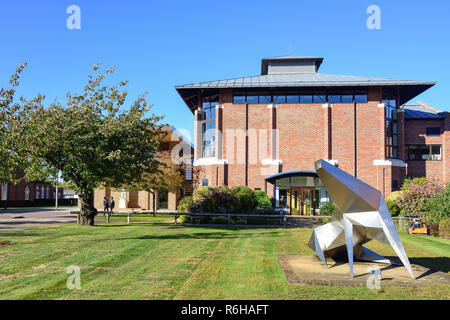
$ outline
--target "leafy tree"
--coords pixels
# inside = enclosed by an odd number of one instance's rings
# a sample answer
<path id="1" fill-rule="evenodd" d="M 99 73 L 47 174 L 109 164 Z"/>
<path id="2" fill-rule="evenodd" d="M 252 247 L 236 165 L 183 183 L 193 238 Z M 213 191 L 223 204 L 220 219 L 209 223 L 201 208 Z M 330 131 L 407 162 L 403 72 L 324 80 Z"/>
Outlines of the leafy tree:
<path id="1" fill-rule="evenodd" d="M 172 160 L 171 152 L 167 151 L 160 151 L 156 156 L 158 163 L 156 170 L 148 171 L 143 174 L 140 179 L 128 187 L 130 189 L 147 191 L 153 194 L 153 199 L 156 199 L 156 192 L 167 191 L 170 189 L 182 188 L 184 181 L 184 176 L 182 172 L 182 164 L 178 164 Z M 156 206 L 153 204 L 154 211 L 156 211 Z"/>
<path id="2" fill-rule="evenodd" d="M 140 95 L 128 109 L 123 108 L 128 93 L 124 88 L 128 81 L 111 86 L 102 84 L 106 75 L 113 73 L 116 69 L 107 69 L 105 73 L 98 74 L 100 65 L 95 65 L 82 94 L 67 94 L 67 101 L 64 106 L 55 101 L 48 108 L 42 105 L 43 96 L 27 102 L 28 120 L 23 131 L 24 141 L 26 141 L 27 158 L 30 164 L 28 168 L 31 175 L 60 171 L 63 180 L 72 184 L 81 201 L 80 224 L 93 225 L 97 211 L 94 207 L 93 190 L 101 186 L 118 187 L 136 182 L 142 175 L 156 171 L 159 165 L 156 155 L 159 149 L 161 127 L 158 123 L 163 118 L 153 114 L 146 116 L 151 107 L 147 105 L 146 95 Z"/>
<path id="3" fill-rule="evenodd" d="M 26 63 L 22 63 L 11 77 L 9 82 L 10 86 L 8 89 L 0 88 L 0 184 L 12 181 L 16 182 L 18 178 L 17 173 L 23 166 L 23 162 L 24 158 L 20 152 L 19 144 L 21 140 L 20 130 L 19 130 L 21 121 L 20 121 L 24 114 L 20 104 L 14 102 L 14 98 L 16 89 L 19 84 L 19 80 L 20 74 L 26 66 Z"/>

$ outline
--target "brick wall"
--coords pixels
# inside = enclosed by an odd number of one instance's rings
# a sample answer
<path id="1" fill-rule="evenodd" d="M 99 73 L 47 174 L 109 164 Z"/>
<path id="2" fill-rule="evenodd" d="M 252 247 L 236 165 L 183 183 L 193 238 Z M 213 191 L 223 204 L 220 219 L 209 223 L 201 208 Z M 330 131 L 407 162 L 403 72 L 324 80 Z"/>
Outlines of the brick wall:
<path id="1" fill-rule="evenodd" d="M 450 140 L 449 135 L 449 127 L 448 122 L 449 114 L 446 119 L 405 119 L 405 145 L 411 144 L 420 145 L 442 145 L 442 161 L 407 161 L 408 165 L 407 173 L 409 177 L 423 177 L 432 178 L 442 183 L 450 181 L 450 175 L 448 174 L 450 170 L 450 163 L 449 144 Z M 441 136 L 426 136 L 426 127 L 441 127 Z"/>
<path id="2" fill-rule="evenodd" d="M 208 179 L 210 185 L 225 185 L 234 186 L 247 184 L 252 189 L 259 188 L 264 190 L 264 178 L 275 173 L 293 170 L 314 170 L 314 162 L 319 159 L 337 160 L 339 168 L 357 177 L 363 181 L 383 192 L 384 196 L 388 196 L 392 189 L 394 181 L 399 187 L 407 174 L 407 170 L 404 165 L 405 153 L 404 143 L 418 143 L 424 139 L 425 127 L 435 125 L 421 119 L 418 124 L 404 120 L 402 112 L 398 114 L 399 161 L 385 161 L 385 108 L 381 100 L 381 87 L 369 88 L 367 103 L 358 103 L 355 108 L 353 104 L 278 104 L 274 108 L 265 104 L 233 105 L 232 100 L 232 89 L 220 90 L 221 117 L 216 120 L 216 128 L 222 128 L 222 157 L 228 161 L 228 165 L 203 165 L 196 168 L 201 170 L 194 188 L 199 188 L 202 179 Z M 428 160 L 425 169 L 428 175 L 449 181 L 450 173 L 450 133 L 446 132 L 439 140 L 427 138 L 426 143 L 443 144 L 443 161 L 434 163 Z M 264 136 L 264 130 L 270 132 L 271 128 L 277 130 L 279 137 L 279 154 L 275 155 L 270 152 L 274 142 L 269 133 Z M 408 175 L 415 173 L 421 164 L 408 164 Z M 274 161 L 271 165 L 262 163 L 262 159 L 281 160 L 280 166 Z M 450 124 L 450 118 L 441 122 L 443 127 Z M 272 197 L 271 185 L 266 192 Z M 244 136 L 247 129 L 248 137 Z"/>

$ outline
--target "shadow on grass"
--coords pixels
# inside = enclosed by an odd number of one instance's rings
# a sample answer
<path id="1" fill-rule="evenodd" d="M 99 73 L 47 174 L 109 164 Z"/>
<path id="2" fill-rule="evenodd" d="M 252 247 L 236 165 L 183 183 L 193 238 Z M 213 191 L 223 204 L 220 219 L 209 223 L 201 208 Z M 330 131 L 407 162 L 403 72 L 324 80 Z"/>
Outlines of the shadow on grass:
<path id="1" fill-rule="evenodd" d="M 174 239 L 228 239 L 256 237 L 264 237 L 265 234 L 276 235 L 279 233 L 277 232 L 263 232 L 248 234 L 239 234 L 223 232 L 215 232 L 209 233 L 206 232 L 202 233 L 182 233 L 180 234 L 146 235 L 136 237 L 122 238 L 116 240 L 151 240 Z"/>
<path id="2" fill-rule="evenodd" d="M 446 257 L 414 257 L 409 259 L 412 264 L 417 264 L 434 270 L 441 271 L 447 273 L 450 271 L 450 258 Z"/>

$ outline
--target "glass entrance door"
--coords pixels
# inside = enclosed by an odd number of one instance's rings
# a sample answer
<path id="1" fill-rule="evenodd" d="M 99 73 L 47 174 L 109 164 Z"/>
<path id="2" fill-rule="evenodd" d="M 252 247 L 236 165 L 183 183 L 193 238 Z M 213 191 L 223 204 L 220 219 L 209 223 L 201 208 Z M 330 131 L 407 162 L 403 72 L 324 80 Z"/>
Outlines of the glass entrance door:
<path id="1" fill-rule="evenodd" d="M 315 208 L 315 193 L 313 187 L 291 187 L 289 196 L 290 200 L 290 211 L 291 215 L 310 215 L 314 212 Z"/>

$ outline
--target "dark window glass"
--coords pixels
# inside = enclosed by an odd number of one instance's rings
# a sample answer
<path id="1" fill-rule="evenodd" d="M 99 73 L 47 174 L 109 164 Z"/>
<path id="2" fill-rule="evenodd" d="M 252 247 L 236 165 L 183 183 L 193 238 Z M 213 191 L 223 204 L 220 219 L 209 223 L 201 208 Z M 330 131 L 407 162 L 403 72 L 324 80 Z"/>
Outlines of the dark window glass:
<path id="1" fill-rule="evenodd" d="M 256 95 L 247 95 L 247 104 L 258 104 L 258 96 Z"/>
<path id="2" fill-rule="evenodd" d="M 398 180 L 393 180 L 392 183 L 392 190 L 395 191 L 399 190 L 399 185 Z"/>
<path id="3" fill-rule="evenodd" d="M 288 208 L 288 195 L 287 191 L 289 190 L 279 190 L 279 207 L 284 208 Z"/>
<path id="4" fill-rule="evenodd" d="M 300 98 L 300 103 L 305 104 L 309 104 L 313 102 L 313 98 L 312 95 L 301 95 Z"/>
<path id="5" fill-rule="evenodd" d="M 209 181 L 207 180 L 209 179 L 203 179 L 202 182 L 202 186 L 208 186 Z"/>
<path id="6" fill-rule="evenodd" d="M 287 95 L 286 98 L 286 103 L 299 103 L 299 96 L 297 95 Z"/>
<path id="7" fill-rule="evenodd" d="M 368 98 L 367 95 L 355 95 L 355 102 L 358 103 L 366 103 L 368 102 Z"/>
<path id="8" fill-rule="evenodd" d="M 329 95 L 328 98 L 328 102 L 331 103 L 340 103 L 341 101 L 341 96 L 339 95 Z"/>
<path id="9" fill-rule="evenodd" d="M 430 149 L 430 147 L 428 146 L 419 146 L 420 151 L 421 155 L 421 160 L 431 160 Z"/>
<path id="10" fill-rule="evenodd" d="M 440 136 L 440 127 L 427 127 L 426 130 L 426 135 L 429 136 Z"/>
<path id="11" fill-rule="evenodd" d="M 245 95 L 234 95 L 233 100 L 233 104 L 244 104 L 246 103 L 246 99 Z"/>
<path id="12" fill-rule="evenodd" d="M 314 95 L 313 98 L 313 102 L 316 103 L 326 103 L 326 95 Z"/>
<path id="13" fill-rule="evenodd" d="M 436 146 L 431 146 L 431 160 L 442 160 L 441 151 L 441 146 L 439 145 L 434 145 Z"/>
<path id="14" fill-rule="evenodd" d="M 353 103 L 353 96 L 351 95 L 342 95 L 341 98 L 342 103 Z"/>
<path id="15" fill-rule="evenodd" d="M 286 103 L 286 96 L 284 95 L 275 95 L 273 98 L 273 102 L 276 104 L 282 104 Z"/>
<path id="16" fill-rule="evenodd" d="M 260 93 L 259 98 L 259 103 L 262 104 L 270 104 L 272 102 L 272 98 L 270 94 L 268 93 Z"/>
<path id="17" fill-rule="evenodd" d="M 429 160 L 438 161 L 442 160 L 442 149 L 441 145 L 411 145 L 407 146 L 407 160 L 415 160 L 424 161 Z"/>
<path id="18" fill-rule="evenodd" d="M 410 145 L 412 146 L 408 146 L 407 157 L 408 160 L 420 160 L 420 155 L 418 146 L 416 146 Z"/>

